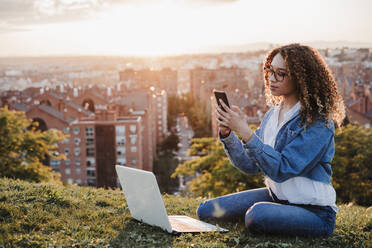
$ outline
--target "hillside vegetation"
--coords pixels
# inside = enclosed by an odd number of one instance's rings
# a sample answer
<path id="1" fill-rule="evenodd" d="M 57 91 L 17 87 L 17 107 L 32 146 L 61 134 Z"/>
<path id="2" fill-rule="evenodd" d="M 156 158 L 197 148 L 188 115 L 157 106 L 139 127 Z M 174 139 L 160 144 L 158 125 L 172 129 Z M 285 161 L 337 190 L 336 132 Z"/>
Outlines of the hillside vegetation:
<path id="1" fill-rule="evenodd" d="M 73 186 L 61 186 L 43 183 L 31 183 L 18 180 L 0 179 L 0 247 L 318 247 L 371 247 L 372 209 L 364 207 L 341 205 L 337 220 L 335 234 L 330 238 L 323 238 L 313 239 L 307 238 L 255 235 L 245 232 L 243 223 L 213 223 L 227 228 L 231 230 L 228 234 L 212 233 L 171 235 L 158 228 L 149 226 L 132 219 L 122 191 Z M 176 196 L 164 195 L 163 198 L 169 215 L 178 214 L 196 217 L 195 212 L 198 205 L 205 198 L 187 198 Z"/>

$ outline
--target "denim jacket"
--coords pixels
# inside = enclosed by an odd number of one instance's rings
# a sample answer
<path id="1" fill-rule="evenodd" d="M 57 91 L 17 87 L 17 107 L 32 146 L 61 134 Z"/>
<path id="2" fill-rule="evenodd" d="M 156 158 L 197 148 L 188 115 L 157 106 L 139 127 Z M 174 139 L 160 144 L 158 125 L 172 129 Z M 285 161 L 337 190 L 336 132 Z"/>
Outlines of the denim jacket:
<path id="1" fill-rule="evenodd" d="M 272 107 L 265 115 L 260 127 L 256 131 L 248 143 L 241 142 L 236 135 L 232 132 L 225 138 L 220 137 L 227 155 L 234 166 L 244 172 L 250 174 L 262 172 L 276 182 L 280 183 L 286 181 L 287 179 L 299 176 L 306 177 L 313 180 L 329 184 L 331 179 L 332 171 L 330 163 L 334 155 L 335 150 L 334 145 L 334 123 L 330 120 L 327 127 L 324 120 L 318 119 L 314 124 L 300 127 L 300 118 L 299 111 L 280 129 L 277 135 L 274 148 L 263 143 L 263 135 L 266 124 L 273 112 Z"/>

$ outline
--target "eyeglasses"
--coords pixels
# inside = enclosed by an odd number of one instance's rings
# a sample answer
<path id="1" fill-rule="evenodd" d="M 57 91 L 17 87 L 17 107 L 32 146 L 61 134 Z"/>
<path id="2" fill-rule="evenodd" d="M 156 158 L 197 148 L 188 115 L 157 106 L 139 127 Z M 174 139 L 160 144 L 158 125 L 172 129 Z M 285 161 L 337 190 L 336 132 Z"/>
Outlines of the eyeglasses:
<path id="1" fill-rule="evenodd" d="M 269 66 L 265 66 L 264 68 L 265 74 L 266 72 L 269 76 L 274 75 L 274 77 L 278 82 L 282 82 L 284 79 L 288 74 L 285 72 L 283 72 L 283 69 L 278 69 L 275 71 L 271 65 Z"/>

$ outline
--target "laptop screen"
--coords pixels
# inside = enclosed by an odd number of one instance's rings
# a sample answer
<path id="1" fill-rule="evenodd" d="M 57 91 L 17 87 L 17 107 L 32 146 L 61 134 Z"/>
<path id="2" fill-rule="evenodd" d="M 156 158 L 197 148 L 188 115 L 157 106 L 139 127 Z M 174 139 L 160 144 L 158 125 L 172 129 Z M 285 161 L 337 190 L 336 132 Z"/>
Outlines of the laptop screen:
<path id="1" fill-rule="evenodd" d="M 119 179 L 122 188 L 132 217 L 148 224 L 157 226 L 171 233 L 172 229 L 168 217 L 161 195 L 155 176 L 152 172 L 145 171 L 129 167 L 116 165 L 116 169 Z"/>

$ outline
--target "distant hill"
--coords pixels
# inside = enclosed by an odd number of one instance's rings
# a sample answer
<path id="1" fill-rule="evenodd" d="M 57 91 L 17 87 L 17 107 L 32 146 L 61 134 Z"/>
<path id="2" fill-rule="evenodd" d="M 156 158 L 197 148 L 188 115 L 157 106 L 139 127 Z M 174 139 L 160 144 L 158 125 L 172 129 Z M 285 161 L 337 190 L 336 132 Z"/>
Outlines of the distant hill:
<path id="1" fill-rule="evenodd" d="M 281 43 L 259 42 L 254 43 L 250 43 L 238 45 L 214 46 L 208 47 L 204 47 L 199 50 L 209 53 L 234 52 L 242 52 L 260 50 L 266 50 L 271 49 L 278 46 L 291 43 L 292 42 L 285 43 Z M 340 41 L 310 41 L 308 42 L 297 42 L 302 44 L 309 45 L 318 49 L 332 48 L 331 49 L 346 47 L 353 48 L 372 48 L 372 42 L 362 42 Z"/>
<path id="2" fill-rule="evenodd" d="M 340 48 L 344 47 L 355 48 L 372 48 L 372 43 L 364 42 L 360 42 L 340 41 L 328 41 L 330 42 L 324 41 L 313 41 L 304 43 L 319 49 L 330 48 Z"/>

